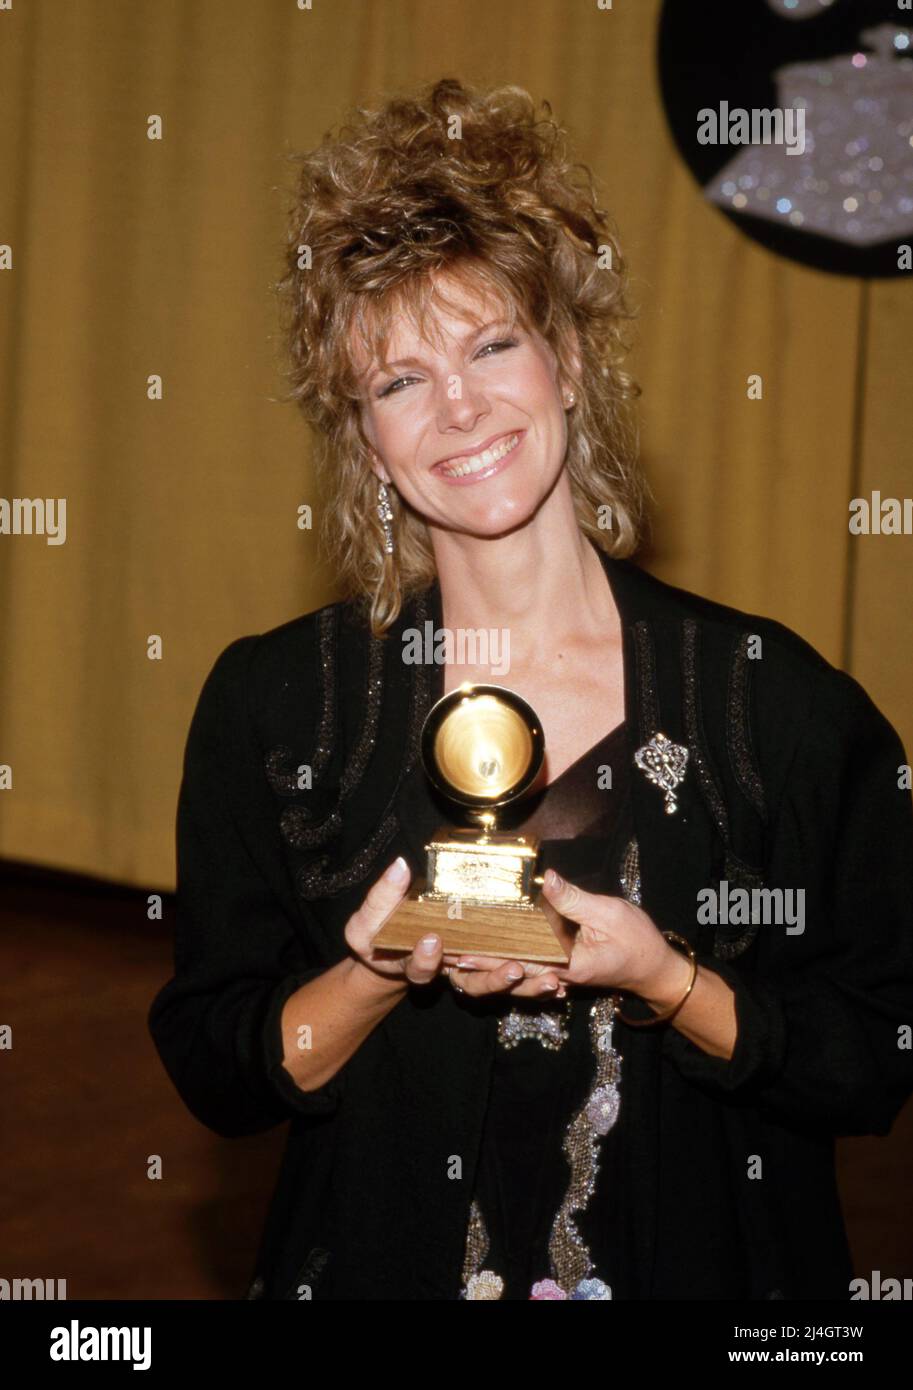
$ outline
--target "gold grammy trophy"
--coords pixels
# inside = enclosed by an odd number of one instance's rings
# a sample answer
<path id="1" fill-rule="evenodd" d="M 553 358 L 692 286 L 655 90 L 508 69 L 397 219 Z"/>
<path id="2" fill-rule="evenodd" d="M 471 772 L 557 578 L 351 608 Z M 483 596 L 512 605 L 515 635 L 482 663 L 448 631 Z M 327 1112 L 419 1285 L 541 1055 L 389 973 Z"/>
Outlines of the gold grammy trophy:
<path id="1" fill-rule="evenodd" d="M 411 951 L 422 937 L 432 932 L 442 939 L 445 954 L 471 953 L 552 964 L 568 963 L 574 933 L 541 892 L 542 878 L 535 872 L 540 842 L 535 838 L 496 831 L 498 811 L 522 797 L 537 779 L 544 759 L 544 737 L 536 713 L 517 693 L 498 685 L 465 683 L 436 702 L 426 717 L 421 736 L 421 757 L 427 776 L 447 797 L 463 806 L 467 827 L 442 826 L 427 845 L 427 875 L 415 878 L 409 892 L 374 939 L 376 948 Z"/>

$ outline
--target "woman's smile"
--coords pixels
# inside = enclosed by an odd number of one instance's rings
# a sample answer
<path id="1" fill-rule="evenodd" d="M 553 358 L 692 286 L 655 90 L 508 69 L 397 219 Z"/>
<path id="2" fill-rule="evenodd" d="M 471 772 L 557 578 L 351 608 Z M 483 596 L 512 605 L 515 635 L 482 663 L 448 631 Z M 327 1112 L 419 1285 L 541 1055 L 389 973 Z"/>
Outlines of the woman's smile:
<path id="1" fill-rule="evenodd" d="M 516 456 L 526 436 L 526 429 L 500 436 L 495 443 L 477 454 L 453 456 L 445 461 L 434 465 L 432 471 L 449 483 L 464 485 L 482 481 L 506 469 Z"/>

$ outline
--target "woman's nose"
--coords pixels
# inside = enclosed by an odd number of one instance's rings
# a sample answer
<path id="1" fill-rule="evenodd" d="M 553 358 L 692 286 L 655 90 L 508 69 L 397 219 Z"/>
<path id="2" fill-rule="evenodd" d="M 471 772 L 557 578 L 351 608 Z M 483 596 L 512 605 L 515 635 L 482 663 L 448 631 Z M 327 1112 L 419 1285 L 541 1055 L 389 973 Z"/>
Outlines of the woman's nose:
<path id="1" fill-rule="evenodd" d="M 465 379 L 458 376 L 449 378 L 442 384 L 436 404 L 439 425 L 443 428 L 450 424 L 469 429 L 488 412 L 488 404 L 483 394 L 477 390 L 473 391 Z"/>

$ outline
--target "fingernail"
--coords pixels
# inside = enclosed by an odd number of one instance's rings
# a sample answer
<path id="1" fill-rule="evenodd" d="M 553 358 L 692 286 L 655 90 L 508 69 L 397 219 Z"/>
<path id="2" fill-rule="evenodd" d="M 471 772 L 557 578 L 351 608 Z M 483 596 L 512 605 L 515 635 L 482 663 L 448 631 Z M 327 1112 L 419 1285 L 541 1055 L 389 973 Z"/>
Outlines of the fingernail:
<path id="1" fill-rule="evenodd" d="M 556 982 L 550 982 L 552 983 L 547 983 L 542 986 L 542 992 L 548 992 L 557 990 L 558 986 Z"/>
<path id="2" fill-rule="evenodd" d="M 559 890 L 563 887 L 564 881 L 553 869 L 547 869 L 545 877 L 548 887 L 555 890 Z"/>
<path id="3" fill-rule="evenodd" d="M 429 935 L 421 940 L 420 945 L 422 950 L 429 953 L 434 951 L 438 944 L 438 938 L 434 935 Z"/>
<path id="4" fill-rule="evenodd" d="M 508 979 L 514 981 L 523 978 L 525 973 L 522 967 L 518 966 L 510 966 L 506 973 Z"/>
<path id="5" fill-rule="evenodd" d="M 385 877 L 390 883 L 395 883 L 404 881 L 408 872 L 408 866 L 405 860 L 402 856 L 398 856 L 388 868 L 385 873 Z"/>

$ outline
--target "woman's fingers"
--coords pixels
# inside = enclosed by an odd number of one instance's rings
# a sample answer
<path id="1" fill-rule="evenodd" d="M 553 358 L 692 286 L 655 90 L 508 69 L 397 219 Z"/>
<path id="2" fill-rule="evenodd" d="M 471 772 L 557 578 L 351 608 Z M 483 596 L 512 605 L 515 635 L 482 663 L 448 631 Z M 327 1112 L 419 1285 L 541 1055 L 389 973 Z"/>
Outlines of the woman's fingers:
<path id="1" fill-rule="evenodd" d="M 348 921 L 347 928 L 347 939 L 350 946 L 359 951 L 369 952 L 374 938 L 389 917 L 402 900 L 407 890 L 411 875 L 409 867 L 403 857 L 399 856 L 372 886 L 360 906 Z"/>
<path id="2" fill-rule="evenodd" d="M 522 997 L 531 998 L 543 995 L 547 997 L 563 996 L 563 987 L 549 967 L 530 966 L 514 961 L 500 961 L 490 970 L 480 968 L 460 970 L 456 965 L 451 968 L 451 982 L 460 985 L 466 994 L 477 996 L 494 993 L 506 993 Z M 531 969 L 537 973 L 526 974 Z"/>
<path id="3" fill-rule="evenodd" d="M 493 993 L 503 993 L 511 989 L 518 980 L 507 972 L 507 963 L 495 971 L 470 970 L 460 970 L 455 967 L 451 968 L 450 975 L 451 984 L 460 986 L 465 994 L 475 997 Z"/>
<path id="4" fill-rule="evenodd" d="M 458 954 L 445 954 L 446 963 L 453 963 L 461 968 L 489 970 L 494 970 L 510 962 L 503 958 L 498 958 L 480 955 L 475 953 L 462 953 Z M 527 977 L 539 975 L 560 968 L 541 962 L 520 961 L 516 962 L 522 966 L 524 973 Z"/>
<path id="5" fill-rule="evenodd" d="M 440 938 L 433 934 L 429 934 L 419 942 L 404 962 L 403 969 L 407 979 L 413 984 L 426 984 L 439 973 L 443 959 L 443 946 Z"/>
<path id="6" fill-rule="evenodd" d="M 523 997 L 537 997 L 541 995 L 564 998 L 566 994 L 566 983 L 558 972 L 565 968 L 539 962 L 512 961 L 475 954 L 469 955 L 464 953 L 459 955 L 445 955 L 444 961 L 460 971 L 457 980 L 469 993 L 465 978 L 484 977 L 485 984 L 473 989 L 473 993 L 493 992 L 491 987 L 486 987 L 488 980 L 493 979 L 497 989 L 504 990 L 502 969 L 509 965 L 524 971 L 507 985 L 513 994 Z"/>

